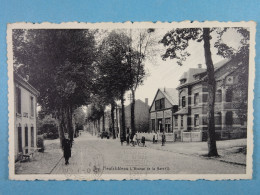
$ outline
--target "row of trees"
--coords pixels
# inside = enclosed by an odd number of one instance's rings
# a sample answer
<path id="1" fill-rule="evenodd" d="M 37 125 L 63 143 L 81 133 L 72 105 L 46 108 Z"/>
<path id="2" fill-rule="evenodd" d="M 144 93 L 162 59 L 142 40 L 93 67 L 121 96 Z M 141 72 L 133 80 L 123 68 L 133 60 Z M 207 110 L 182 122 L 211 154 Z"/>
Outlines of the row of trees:
<path id="1" fill-rule="evenodd" d="M 106 105 L 110 105 L 111 111 L 111 118 L 113 138 L 115 138 L 115 124 L 114 117 L 116 101 L 120 101 L 122 110 L 122 133 L 121 137 L 125 138 L 126 134 L 124 105 L 125 99 L 125 93 L 130 90 L 132 98 L 131 107 L 131 124 L 132 134 L 135 134 L 135 118 L 134 114 L 135 104 L 135 96 L 136 90 L 143 82 L 146 74 L 143 62 L 151 56 L 152 47 L 155 43 L 153 37 L 154 29 L 146 29 L 144 30 L 137 30 L 133 31 L 121 30 L 110 32 L 101 42 L 98 46 L 97 59 L 95 63 L 96 65 L 96 78 L 94 84 L 95 87 L 91 109 L 90 119 L 97 122 L 99 127 L 100 122 L 99 121 L 102 116 L 103 120 L 103 130 L 105 123 L 104 110 Z"/>
<path id="2" fill-rule="evenodd" d="M 108 32 L 93 30 L 36 29 L 28 30 L 18 29 L 13 31 L 13 40 L 14 66 L 15 70 L 24 76 L 29 75 L 31 84 L 40 91 L 40 96 L 38 102 L 46 113 L 51 114 L 58 122 L 60 139 L 63 139 L 65 131 L 69 133 L 71 140 L 74 132 L 72 122 L 74 110 L 83 105 L 89 105 L 89 110 L 88 119 L 93 121 L 99 126 L 102 115 L 104 120 L 104 111 L 106 106 L 110 105 L 111 109 L 112 129 L 114 139 L 115 133 L 114 112 L 116 101 L 120 101 L 122 109 L 122 137 L 126 136 L 124 111 L 125 93 L 130 90 L 132 95 L 131 112 L 131 128 L 133 133 L 135 133 L 135 119 L 134 115 L 135 101 L 135 94 L 137 89 L 143 82 L 147 75 L 144 66 L 144 62 L 156 54 L 154 50 L 159 41 L 154 39 L 155 29 L 116 30 Z M 232 48 L 222 42 L 222 36 L 229 29 L 205 28 L 185 28 L 181 29 L 174 29 L 166 33 L 160 41 L 166 47 L 166 51 L 162 56 L 163 59 L 177 59 L 177 64 L 182 65 L 186 58 L 190 55 L 187 51 L 190 41 L 204 42 L 204 51 L 205 61 L 207 68 L 207 78 L 209 93 L 208 104 L 209 102 L 208 123 L 208 140 L 209 156 L 214 156 L 218 155 L 216 146 L 214 116 L 215 92 L 216 86 L 211 51 L 211 37 L 213 33 L 218 35 L 214 46 L 218 48 L 218 54 L 230 58 L 235 56 L 239 56 L 244 60 L 248 60 L 248 49 L 249 33 L 247 29 L 239 28 L 234 29 L 241 34 L 242 38 L 240 42 L 241 46 L 237 49 Z"/>

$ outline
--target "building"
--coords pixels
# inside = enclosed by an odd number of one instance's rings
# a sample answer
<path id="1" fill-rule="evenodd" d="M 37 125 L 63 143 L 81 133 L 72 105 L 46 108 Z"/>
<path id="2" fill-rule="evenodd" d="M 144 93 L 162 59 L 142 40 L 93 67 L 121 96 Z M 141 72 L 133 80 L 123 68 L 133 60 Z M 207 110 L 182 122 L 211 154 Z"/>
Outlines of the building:
<path id="1" fill-rule="evenodd" d="M 135 100 L 135 128 L 136 132 L 148 132 L 149 130 L 149 111 L 148 98 L 145 98 L 145 102 L 144 102 L 139 99 Z M 131 104 L 129 104 L 129 105 L 125 107 L 125 114 L 126 128 L 131 128 Z"/>
<path id="2" fill-rule="evenodd" d="M 144 102 L 140 100 L 139 99 L 135 100 L 135 124 L 136 132 L 148 132 L 149 130 L 149 109 L 148 100 L 146 97 L 145 102 Z M 120 105 L 116 105 L 114 112 L 114 122 L 115 133 L 118 138 L 120 134 L 122 129 L 122 109 Z M 103 120 L 103 116 L 101 117 L 100 122 L 100 127 L 101 131 L 105 131 L 113 133 L 112 132 L 112 127 L 111 112 L 110 108 L 107 108 L 104 114 L 104 119 L 106 120 Z M 126 131 L 131 128 L 131 104 L 125 106 L 125 123 Z"/>
<path id="3" fill-rule="evenodd" d="M 33 147 L 37 147 L 37 129 L 36 124 L 37 110 L 36 112 L 37 106 L 37 97 L 39 96 L 39 92 L 31 85 L 26 80 L 16 73 L 14 73 L 14 89 L 15 105 L 14 109 L 15 119 L 14 127 L 15 159 L 17 159 L 19 153 L 27 153 L 29 149 L 25 149 L 26 147 L 30 148 Z"/>
<path id="4" fill-rule="evenodd" d="M 181 76 L 179 85 L 177 88 L 179 96 L 179 110 L 174 115 L 174 131 L 176 138 L 185 141 L 200 141 L 207 140 L 207 121 L 208 101 L 207 74 L 206 70 L 199 65 L 198 68 L 191 68 Z M 233 90 L 231 89 L 233 85 L 239 83 L 238 77 L 240 69 L 244 64 L 237 59 L 228 60 L 226 59 L 214 65 L 216 82 L 215 107 L 215 119 L 216 139 L 228 139 L 246 137 L 246 120 L 242 119 L 238 117 L 239 107 L 239 91 Z"/>
<path id="5" fill-rule="evenodd" d="M 160 133 L 164 132 L 167 133 L 173 133 L 173 127 L 174 123 L 173 118 L 173 113 L 177 111 L 178 109 L 178 92 L 176 89 L 172 88 L 162 88 L 164 89 L 159 88 L 156 93 L 155 97 L 152 103 L 149 111 L 150 113 L 150 130 L 151 132 L 156 131 Z"/>

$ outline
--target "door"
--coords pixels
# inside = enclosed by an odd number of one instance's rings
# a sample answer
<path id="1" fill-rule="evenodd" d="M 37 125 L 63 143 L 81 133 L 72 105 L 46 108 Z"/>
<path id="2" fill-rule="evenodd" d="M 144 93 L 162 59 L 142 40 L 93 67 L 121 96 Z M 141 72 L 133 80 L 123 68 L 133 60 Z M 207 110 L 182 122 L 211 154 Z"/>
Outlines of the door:
<path id="1" fill-rule="evenodd" d="M 28 147 L 28 127 L 25 127 L 25 147 Z M 26 148 L 25 153 L 28 153 L 28 149 L 27 150 Z"/>
<path id="2" fill-rule="evenodd" d="M 31 127 L 31 147 L 34 147 L 34 127 Z"/>
<path id="3" fill-rule="evenodd" d="M 19 152 L 23 152 L 22 149 L 22 128 L 20 127 L 18 127 L 18 150 Z"/>
<path id="4" fill-rule="evenodd" d="M 163 128 L 162 119 L 158 119 L 158 124 L 157 122 L 158 126 L 158 130 L 159 132 L 163 132 Z"/>

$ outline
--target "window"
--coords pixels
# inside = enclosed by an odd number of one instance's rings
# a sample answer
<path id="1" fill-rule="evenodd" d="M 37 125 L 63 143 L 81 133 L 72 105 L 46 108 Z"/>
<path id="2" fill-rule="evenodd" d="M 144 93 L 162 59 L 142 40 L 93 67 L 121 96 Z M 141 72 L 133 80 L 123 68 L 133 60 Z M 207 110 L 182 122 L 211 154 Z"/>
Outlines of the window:
<path id="1" fill-rule="evenodd" d="M 165 107 L 165 100 L 163 97 L 162 99 L 156 100 L 155 103 L 155 110 L 158 110 L 166 108 Z"/>
<path id="2" fill-rule="evenodd" d="M 200 115 L 196 114 L 194 116 L 194 125 L 195 127 L 199 126 L 199 116 Z"/>
<path id="3" fill-rule="evenodd" d="M 16 87 L 16 112 L 19 114 L 21 114 L 21 89 L 18 87 Z"/>
<path id="4" fill-rule="evenodd" d="M 26 125 L 25 130 L 25 147 L 28 147 L 28 128 Z M 28 153 L 28 149 L 27 150 L 26 148 L 25 153 Z"/>
<path id="5" fill-rule="evenodd" d="M 34 147 L 34 127 L 31 127 L 31 147 Z"/>
<path id="6" fill-rule="evenodd" d="M 165 99 L 163 98 L 161 99 L 160 100 L 160 109 L 164 109 L 165 107 Z"/>
<path id="7" fill-rule="evenodd" d="M 199 93 L 195 93 L 194 96 L 194 105 L 197 105 L 199 102 Z"/>
<path id="8" fill-rule="evenodd" d="M 220 89 L 216 91 L 216 102 L 222 102 L 222 90 Z"/>
<path id="9" fill-rule="evenodd" d="M 184 95 L 182 98 L 182 107 L 186 107 L 186 99 Z"/>
<path id="10" fill-rule="evenodd" d="M 226 125 L 228 126 L 232 126 L 233 122 L 233 115 L 232 111 L 228 111 L 226 114 Z"/>
<path id="11" fill-rule="evenodd" d="M 31 95 L 30 99 L 31 111 L 31 116 L 34 117 L 34 99 Z"/>
<path id="12" fill-rule="evenodd" d="M 222 123 L 222 117 L 221 112 L 218 112 L 215 116 L 215 124 L 217 125 L 221 125 Z"/>
<path id="13" fill-rule="evenodd" d="M 178 116 L 175 116 L 174 119 L 174 123 L 177 128 L 178 125 Z"/>
<path id="14" fill-rule="evenodd" d="M 152 130 L 155 130 L 155 119 L 152 119 Z"/>
<path id="15" fill-rule="evenodd" d="M 228 89 L 226 92 L 226 102 L 232 102 L 232 97 L 233 95 L 232 90 Z"/>
<path id="16" fill-rule="evenodd" d="M 186 79 L 181 79 L 180 82 L 180 84 L 182 84 L 186 83 Z"/>
<path id="17" fill-rule="evenodd" d="M 160 102 L 161 101 L 157 100 L 155 102 L 155 110 L 159 110 L 160 108 Z"/>
<path id="18" fill-rule="evenodd" d="M 171 118 L 165 118 L 165 131 L 169 133 L 170 132 L 172 132 L 171 127 Z"/>
<path id="19" fill-rule="evenodd" d="M 181 116 L 181 127 L 183 127 L 183 116 Z"/>

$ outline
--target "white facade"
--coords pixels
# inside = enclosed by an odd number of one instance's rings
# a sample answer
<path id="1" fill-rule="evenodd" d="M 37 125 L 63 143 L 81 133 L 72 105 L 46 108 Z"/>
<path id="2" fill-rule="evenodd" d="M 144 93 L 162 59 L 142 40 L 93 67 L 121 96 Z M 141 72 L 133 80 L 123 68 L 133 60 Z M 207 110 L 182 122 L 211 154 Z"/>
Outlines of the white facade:
<path id="1" fill-rule="evenodd" d="M 37 97 L 40 93 L 35 89 L 27 82 L 20 76 L 14 73 L 14 96 L 15 104 L 14 110 L 15 120 L 14 124 L 15 154 L 15 159 L 17 158 L 18 154 L 22 152 L 24 153 L 28 152 L 25 147 L 31 148 L 32 147 L 37 147 L 37 129 L 36 124 L 37 110 L 36 112 L 37 106 Z"/>

